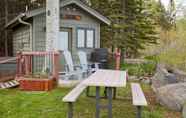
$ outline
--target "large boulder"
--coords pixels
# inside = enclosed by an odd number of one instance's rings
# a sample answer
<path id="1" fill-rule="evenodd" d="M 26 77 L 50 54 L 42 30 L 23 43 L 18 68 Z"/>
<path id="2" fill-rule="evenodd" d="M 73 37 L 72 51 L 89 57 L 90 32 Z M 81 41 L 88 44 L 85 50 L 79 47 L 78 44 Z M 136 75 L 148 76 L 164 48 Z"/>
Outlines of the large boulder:
<path id="1" fill-rule="evenodd" d="M 185 101 L 182 112 L 182 118 L 186 118 L 186 101 Z"/>
<path id="2" fill-rule="evenodd" d="M 175 74 L 172 73 L 167 70 L 164 66 L 160 65 L 158 65 L 157 68 L 157 70 L 155 74 L 152 78 L 152 87 L 155 92 L 156 92 L 158 88 L 162 87 L 169 84 L 174 84 L 178 82 L 177 78 L 176 78 Z"/>
<path id="3" fill-rule="evenodd" d="M 173 72 L 179 82 L 186 82 L 186 72 L 183 71 L 178 69 L 174 69 Z"/>
<path id="4" fill-rule="evenodd" d="M 158 101 L 161 105 L 165 106 L 172 110 L 178 111 L 182 111 L 184 103 L 185 103 L 186 99 L 186 83 L 175 83 L 177 84 L 172 84 L 161 87 L 157 89 L 156 93 L 156 97 Z"/>

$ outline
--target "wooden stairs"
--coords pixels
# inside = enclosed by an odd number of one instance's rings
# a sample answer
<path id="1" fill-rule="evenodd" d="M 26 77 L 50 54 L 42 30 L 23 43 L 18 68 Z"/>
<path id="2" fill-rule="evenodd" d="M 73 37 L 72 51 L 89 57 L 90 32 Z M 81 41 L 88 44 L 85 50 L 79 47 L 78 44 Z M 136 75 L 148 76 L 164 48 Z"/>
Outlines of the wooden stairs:
<path id="1" fill-rule="evenodd" d="M 11 88 L 15 87 L 19 85 L 19 82 L 15 80 L 8 80 L 10 81 L 2 82 L 0 84 L 0 89 L 4 89 Z"/>
<path id="2" fill-rule="evenodd" d="M 16 57 L 0 57 L 0 89 L 12 88 L 18 86 L 19 84 L 19 82 L 15 80 L 14 80 L 16 73 Z"/>

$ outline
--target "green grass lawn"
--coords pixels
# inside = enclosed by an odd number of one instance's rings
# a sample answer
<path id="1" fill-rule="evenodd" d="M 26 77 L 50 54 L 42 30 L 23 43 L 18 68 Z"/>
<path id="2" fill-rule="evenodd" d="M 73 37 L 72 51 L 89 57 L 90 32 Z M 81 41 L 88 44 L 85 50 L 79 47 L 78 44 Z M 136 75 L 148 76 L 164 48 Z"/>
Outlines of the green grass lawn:
<path id="1" fill-rule="evenodd" d="M 57 88 L 49 92 L 26 92 L 18 90 L 19 89 L 0 90 L 0 118 L 66 118 L 67 110 L 67 104 L 63 103 L 62 98 L 72 89 L 66 88 Z M 113 103 L 113 118 L 135 118 L 136 109 L 132 105 L 131 97 L 131 93 L 129 83 L 128 83 L 127 87 L 118 89 L 117 98 L 119 99 L 114 100 Z M 149 106 L 144 108 L 143 113 L 143 118 L 180 118 L 180 113 L 175 112 L 167 110 L 166 108 L 162 107 L 156 103 L 154 99 L 154 95 L 151 90 L 149 85 L 144 85 L 142 84 L 143 89 L 148 100 Z M 80 96 L 80 97 L 74 106 L 74 118 L 94 118 L 95 114 L 95 99 L 93 98 L 86 98 L 85 93 Z M 101 118 L 107 118 L 107 110 L 103 110 L 101 113 Z M 90 94 L 94 94 L 94 88 L 93 87 Z M 104 100 L 100 101 L 104 104 L 106 103 L 106 100 Z"/>

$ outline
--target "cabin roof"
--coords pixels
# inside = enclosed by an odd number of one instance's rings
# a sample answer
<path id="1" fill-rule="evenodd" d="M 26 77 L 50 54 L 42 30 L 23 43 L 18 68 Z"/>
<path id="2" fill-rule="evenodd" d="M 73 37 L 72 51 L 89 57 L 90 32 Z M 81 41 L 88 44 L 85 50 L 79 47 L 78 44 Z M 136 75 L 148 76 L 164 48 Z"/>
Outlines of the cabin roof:
<path id="1" fill-rule="evenodd" d="M 99 20 L 108 25 L 112 24 L 111 23 L 111 21 L 106 17 L 101 14 L 92 8 L 85 4 L 79 0 L 65 0 L 61 2 L 60 3 L 60 7 L 64 7 L 68 5 L 74 4 L 81 8 L 87 12 L 91 15 L 98 19 Z M 40 8 L 38 9 L 37 9 L 25 12 L 26 13 L 22 13 L 9 22 L 7 23 L 5 27 L 7 28 L 17 22 L 19 18 L 22 18 L 24 20 L 31 18 L 38 15 L 46 12 L 46 8 Z"/>

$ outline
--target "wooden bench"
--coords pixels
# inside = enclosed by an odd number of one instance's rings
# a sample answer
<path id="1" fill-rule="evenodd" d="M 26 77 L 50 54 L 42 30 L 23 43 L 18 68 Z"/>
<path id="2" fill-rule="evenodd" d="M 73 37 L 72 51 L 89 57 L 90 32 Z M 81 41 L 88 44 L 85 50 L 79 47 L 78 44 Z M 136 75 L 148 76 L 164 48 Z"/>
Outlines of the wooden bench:
<path id="1" fill-rule="evenodd" d="M 88 86 L 82 85 L 84 84 L 80 84 L 78 85 L 71 91 L 63 98 L 63 102 L 69 103 L 68 104 L 68 118 L 72 118 L 73 116 L 73 103 L 77 101 L 77 99 L 80 95 L 86 88 Z"/>
<path id="2" fill-rule="evenodd" d="M 137 83 L 131 83 L 132 95 L 133 105 L 137 107 L 137 116 L 135 117 L 140 118 L 141 118 L 142 105 L 143 106 L 147 106 L 147 102 L 143 92 L 139 84 Z"/>

